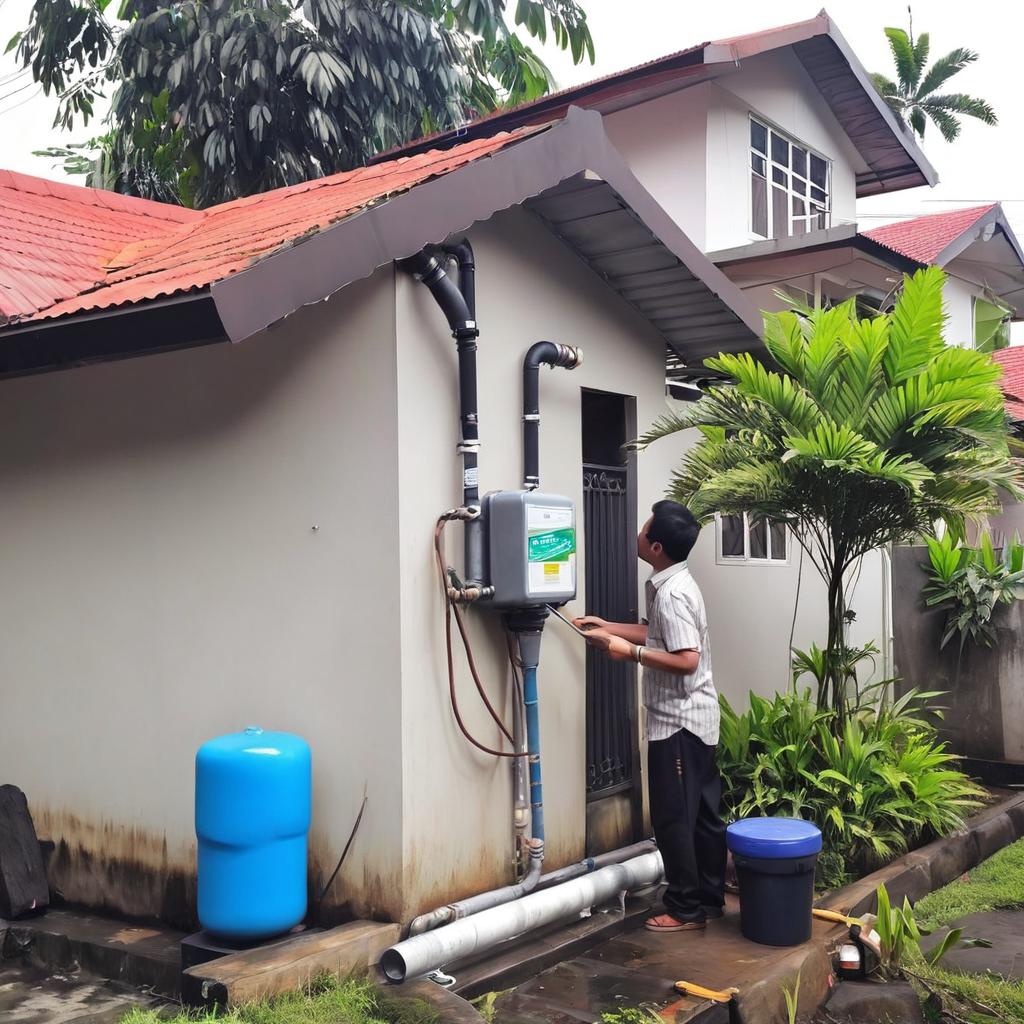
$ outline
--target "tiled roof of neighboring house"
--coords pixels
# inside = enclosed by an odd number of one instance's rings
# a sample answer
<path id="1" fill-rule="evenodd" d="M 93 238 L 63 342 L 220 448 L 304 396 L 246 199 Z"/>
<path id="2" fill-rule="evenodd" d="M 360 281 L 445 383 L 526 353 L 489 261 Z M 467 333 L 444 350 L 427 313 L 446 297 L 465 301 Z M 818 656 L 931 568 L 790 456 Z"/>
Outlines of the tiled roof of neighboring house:
<path id="1" fill-rule="evenodd" d="M 194 291 L 245 269 L 264 258 L 386 198 L 500 150 L 537 129 L 523 129 L 439 151 L 431 151 L 317 179 L 197 211 L 0 171 L 0 323 L 56 318 Z"/>
<path id="2" fill-rule="evenodd" d="M 105 275 L 105 263 L 127 244 L 141 237 L 163 237 L 202 215 L 182 208 L 0 170 L 0 322 L 27 316 L 95 286 Z"/>
<path id="3" fill-rule="evenodd" d="M 993 353 L 993 358 L 1003 367 L 1004 375 L 1001 385 L 1006 399 L 1005 405 L 1008 413 L 1013 420 L 1024 422 L 1024 345 L 1005 348 Z"/>
<path id="4" fill-rule="evenodd" d="M 883 226 L 863 233 L 866 237 L 898 254 L 926 265 L 933 263 L 946 248 L 998 204 L 994 203 L 975 207 L 927 215 Z"/>

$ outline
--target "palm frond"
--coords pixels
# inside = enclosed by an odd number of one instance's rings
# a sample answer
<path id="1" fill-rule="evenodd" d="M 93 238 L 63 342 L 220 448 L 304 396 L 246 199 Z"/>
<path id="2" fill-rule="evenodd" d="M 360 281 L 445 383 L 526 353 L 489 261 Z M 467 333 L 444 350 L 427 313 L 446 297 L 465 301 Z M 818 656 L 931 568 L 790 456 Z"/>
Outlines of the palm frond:
<path id="1" fill-rule="evenodd" d="M 914 111 L 921 114 L 921 120 L 923 124 L 925 114 L 935 123 L 946 142 L 953 142 L 960 135 L 961 125 L 958 119 L 940 107 L 930 106 L 926 107 L 922 105 Z M 919 134 L 923 137 L 923 129 Z"/>
<path id="2" fill-rule="evenodd" d="M 920 76 L 927 64 L 930 51 L 930 37 L 928 32 L 922 32 L 913 44 L 914 60 L 919 76 Z"/>
<path id="3" fill-rule="evenodd" d="M 902 290 L 890 317 L 890 340 L 883 364 L 887 378 L 893 384 L 898 384 L 912 375 L 921 371 L 943 347 L 942 330 L 945 319 L 942 300 L 945 276 L 939 267 L 929 267 L 910 276 L 905 275 Z"/>
<path id="4" fill-rule="evenodd" d="M 909 123 L 912 129 L 920 138 L 924 137 L 927 121 L 925 115 L 919 106 L 914 105 L 911 109 L 908 117 Z"/>
<path id="5" fill-rule="evenodd" d="M 872 73 L 870 77 L 874 86 L 880 95 L 884 97 L 891 97 L 898 94 L 898 85 L 886 76 L 880 73 Z"/>
<path id="6" fill-rule="evenodd" d="M 970 116 L 980 120 L 987 125 L 996 125 L 998 120 L 994 110 L 985 100 L 960 93 L 933 95 L 920 101 L 923 109 L 929 114 L 934 110 L 942 110 L 948 113 Z"/>
<path id="7" fill-rule="evenodd" d="M 934 62 L 928 70 L 921 81 L 917 91 L 918 98 L 925 99 L 939 87 L 969 64 L 977 60 L 978 56 L 975 52 L 964 48 L 957 48 Z"/>
<path id="8" fill-rule="evenodd" d="M 921 69 L 918 65 L 914 47 L 907 32 L 903 29 L 888 27 L 885 31 L 897 70 L 901 91 L 905 94 L 912 92 L 920 80 Z"/>

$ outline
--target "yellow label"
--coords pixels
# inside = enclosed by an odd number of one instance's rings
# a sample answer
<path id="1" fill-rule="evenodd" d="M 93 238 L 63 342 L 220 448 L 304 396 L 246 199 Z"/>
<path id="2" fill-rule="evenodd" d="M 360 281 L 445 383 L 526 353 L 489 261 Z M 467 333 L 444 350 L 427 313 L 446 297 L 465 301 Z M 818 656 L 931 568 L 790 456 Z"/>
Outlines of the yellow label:
<path id="1" fill-rule="evenodd" d="M 553 563 L 544 563 L 544 573 L 545 577 L 556 577 L 560 575 L 561 563 L 553 562 Z"/>

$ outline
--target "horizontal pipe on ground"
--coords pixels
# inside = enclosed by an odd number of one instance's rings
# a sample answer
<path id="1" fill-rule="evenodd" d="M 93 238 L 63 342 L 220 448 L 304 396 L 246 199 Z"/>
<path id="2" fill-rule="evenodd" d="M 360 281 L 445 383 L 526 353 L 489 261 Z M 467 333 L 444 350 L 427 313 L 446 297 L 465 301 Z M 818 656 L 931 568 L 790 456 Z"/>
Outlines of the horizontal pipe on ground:
<path id="1" fill-rule="evenodd" d="M 507 940 L 570 917 L 625 892 L 638 890 L 657 883 L 662 878 L 663 868 L 660 852 L 655 851 L 619 864 L 615 864 L 559 885 L 530 894 L 517 901 L 487 910 L 445 926 L 410 938 L 389 948 L 381 957 L 380 965 L 388 980 L 398 983 L 485 951 Z"/>

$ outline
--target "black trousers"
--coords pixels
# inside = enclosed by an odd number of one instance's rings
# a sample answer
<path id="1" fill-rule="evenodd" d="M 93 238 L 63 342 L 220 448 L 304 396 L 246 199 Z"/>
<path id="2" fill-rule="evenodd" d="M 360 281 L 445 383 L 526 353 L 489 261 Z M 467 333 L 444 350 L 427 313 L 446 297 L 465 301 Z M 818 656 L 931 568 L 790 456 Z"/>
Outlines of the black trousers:
<path id="1" fill-rule="evenodd" d="M 724 880 L 727 856 L 724 824 L 719 815 L 721 780 L 715 758 L 716 748 L 706 744 L 684 728 L 666 739 L 648 742 L 648 786 L 651 817 L 656 841 L 663 858 L 668 886 L 664 899 L 666 912 L 683 921 L 704 920 L 706 907 L 721 907 L 724 902 Z"/>

